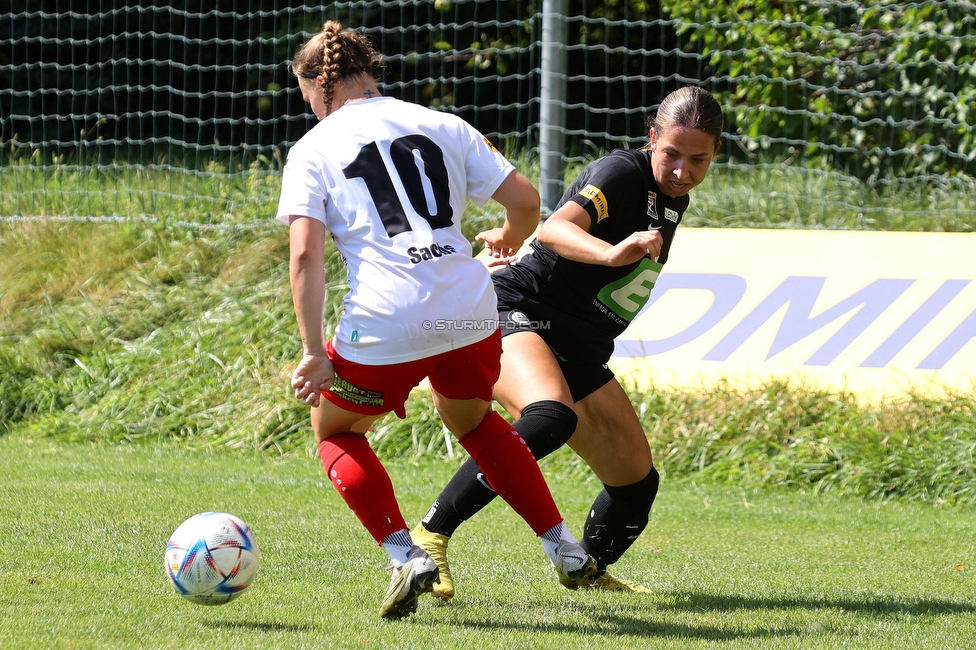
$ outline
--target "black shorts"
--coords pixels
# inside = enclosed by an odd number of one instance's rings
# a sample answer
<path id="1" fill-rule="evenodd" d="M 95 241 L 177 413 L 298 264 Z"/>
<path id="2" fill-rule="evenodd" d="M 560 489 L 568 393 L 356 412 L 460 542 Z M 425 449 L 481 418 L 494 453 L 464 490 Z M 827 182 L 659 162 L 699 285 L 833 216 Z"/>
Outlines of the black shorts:
<path id="1" fill-rule="evenodd" d="M 573 400 L 577 402 L 596 391 L 615 377 L 606 362 L 610 356 L 567 331 L 565 327 L 553 328 L 554 321 L 544 306 L 536 304 L 520 305 L 513 307 L 499 303 L 498 310 L 499 327 L 503 338 L 513 333 L 529 331 L 538 334 L 547 344 L 557 360 L 571 393 Z"/>

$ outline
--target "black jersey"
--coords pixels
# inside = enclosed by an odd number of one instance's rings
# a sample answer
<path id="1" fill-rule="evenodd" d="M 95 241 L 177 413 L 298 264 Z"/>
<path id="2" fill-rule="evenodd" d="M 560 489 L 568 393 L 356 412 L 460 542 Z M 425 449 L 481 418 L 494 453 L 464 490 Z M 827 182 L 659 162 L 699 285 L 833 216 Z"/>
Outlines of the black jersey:
<path id="1" fill-rule="evenodd" d="M 581 263 L 563 258 L 536 241 L 518 261 L 492 275 L 500 308 L 535 303 L 550 319 L 549 330 L 563 342 L 559 353 L 566 355 L 566 334 L 589 351 L 579 353 L 587 360 L 608 359 L 613 349 L 613 339 L 622 333 L 648 300 L 651 288 L 667 258 L 676 228 L 689 204 L 689 196 L 672 198 L 659 191 L 651 169 L 649 152 L 642 150 L 616 150 L 587 166 L 562 196 L 556 208 L 572 200 L 584 208 L 591 218 L 590 234 L 612 244 L 618 243 L 636 231 L 657 229 L 662 233 L 663 244 L 657 263 L 647 256 L 629 265 L 617 267 Z"/>

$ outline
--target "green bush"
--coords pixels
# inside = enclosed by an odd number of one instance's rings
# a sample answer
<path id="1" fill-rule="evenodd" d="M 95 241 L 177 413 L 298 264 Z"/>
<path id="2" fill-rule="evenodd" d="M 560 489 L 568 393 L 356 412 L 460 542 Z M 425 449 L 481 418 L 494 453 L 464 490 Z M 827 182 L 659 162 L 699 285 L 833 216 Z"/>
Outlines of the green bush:
<path id="1" fill-rule="evenodd" d="M 924 175 L 976 175 L 976 112 L 976 74 L 972 29 L 976 17 L 970 9 L 957 4 L 868 2 L 836 4 L 742 0 L 704 0 L 694 3 L 666 0 L 661 5 L 677 21 L 676 28 L 706 59 L 713 79 L 728 86 L 723 98 L 730 109 L 732 122 L 744 137 L 743 144 L 762 157 L 838 170 L 867 181 Z"/>

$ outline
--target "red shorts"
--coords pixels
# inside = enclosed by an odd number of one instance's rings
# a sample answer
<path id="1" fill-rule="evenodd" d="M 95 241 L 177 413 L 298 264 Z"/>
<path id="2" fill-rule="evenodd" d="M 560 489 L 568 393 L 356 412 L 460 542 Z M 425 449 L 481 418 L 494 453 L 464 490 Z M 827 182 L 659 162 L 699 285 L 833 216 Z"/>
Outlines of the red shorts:
<path id="1" fill-rule="evenodd" d="M 500 375 L 501 333 L 496 331 L 482 341 L 460 348 L 415 361 L 386 365 L 364 365 L 346 360 L 336 353 L 332 340 L 327 341 L 326 352 L 335 369 L 335 380 L 332 387 L 323 393 L 323 397 L 343 409 L 366 415 L 379 415 L 393 410 L 400 419 L 405 417 L 405 402 L 411 390 L 427 377 L 432 388 L 449 399 L 480 399 L 491 402 L 493 387 Z"/>

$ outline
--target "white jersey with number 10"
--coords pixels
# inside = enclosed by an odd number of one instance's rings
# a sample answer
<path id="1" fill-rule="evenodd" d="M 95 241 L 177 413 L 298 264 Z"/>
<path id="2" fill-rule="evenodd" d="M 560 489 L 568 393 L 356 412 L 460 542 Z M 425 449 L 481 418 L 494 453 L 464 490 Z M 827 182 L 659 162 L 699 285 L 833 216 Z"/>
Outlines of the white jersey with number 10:
<path id="1" fill-rule="evenodd" d="M 387 97 L 379 97 L 346 105 L 315 125 L 289 152 L 283 175 L 277 218 L 287 224 L 291 215 L 314 218 L 325 224 L 346 264 L 350 290 L 343 299 L 344 309 L 333 338 L 337 353 L 348 360 L 368 365 L 382 365 L 416 360 L 474 343 L 493 333 L 482 325 L 496 319 L 496 300 L 488 272 L 472 255 L 471 246 L 459 228 L 467 197 L 482 206 L 514 168 L 479 132 L 458 117 Z"/>

